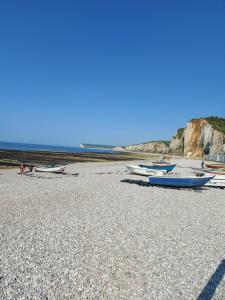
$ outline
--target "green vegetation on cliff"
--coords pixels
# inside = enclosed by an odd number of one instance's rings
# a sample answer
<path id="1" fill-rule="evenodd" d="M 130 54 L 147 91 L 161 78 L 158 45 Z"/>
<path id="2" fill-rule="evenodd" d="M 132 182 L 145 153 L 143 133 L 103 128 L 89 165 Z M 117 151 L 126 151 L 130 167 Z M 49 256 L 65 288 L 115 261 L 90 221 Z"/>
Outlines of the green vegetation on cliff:
<path id="1" fill-rule="evenodd" d="M 176 135 L 173 136 L 174 140 L 176 137 L 177 139 L 181 139 L 182 136 L 185 129 L 186 128 L 180 128 L 178 129 L 177 130 Z"/>
<path id="2" fill-rule="evenodd" d="M 211 117 L 204 118 L 207 120 L 210 125 L 212 125 L 213 129 L 214 129 L 221 132 L 225 134 L 225 118 L 223 118 L 215 116 L 211 116 Z"/>
<path id="3" fill-rule="evenodd" d="M 208 117 L 202 118 L 197 118 L 190 120 L 193 121 L 201 119 L 205 119 L 213 128 L 214 129 L 221 132 L 225 134 L 225 118 L 220 117 L 216 116 L 212 116 Z"/>
<path id="4" fill-rule="evenodd" d="M 179 140 L 182 136 L 185 129 L 186 128 L 180 128 L 177 130 L 177 134 L 176 135 Z"/>

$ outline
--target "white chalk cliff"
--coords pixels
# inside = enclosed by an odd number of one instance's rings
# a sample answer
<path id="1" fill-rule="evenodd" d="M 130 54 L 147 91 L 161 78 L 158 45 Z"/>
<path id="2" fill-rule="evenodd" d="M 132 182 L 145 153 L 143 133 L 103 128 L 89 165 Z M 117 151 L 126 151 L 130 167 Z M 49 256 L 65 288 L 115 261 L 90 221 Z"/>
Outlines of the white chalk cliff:
<path id="1" fill-rule="evenodd" d="M 115 147 L 114 150 L 135 151 L 141 151 L 146 152 L 168 154 L 181 155 L 189 157 L 201 157 L 205 154 L 215 155 L 220 154 L 225 154 L 225 119 L 216 117 L 210 117 L 204 118 L 194 119 L 188 122 L 185 128 L 178 129 L 175 135 L 170 142 L 166 141 L 155 141 L 127 146 Z"/>

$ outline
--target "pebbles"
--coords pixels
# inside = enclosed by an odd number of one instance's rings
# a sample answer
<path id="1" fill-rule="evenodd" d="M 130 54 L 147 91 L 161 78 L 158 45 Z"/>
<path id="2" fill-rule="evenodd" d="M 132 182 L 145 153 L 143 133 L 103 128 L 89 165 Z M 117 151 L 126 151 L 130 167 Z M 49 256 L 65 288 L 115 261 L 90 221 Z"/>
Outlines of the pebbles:
<path id="1" fill-rule="evenodd" d="M 135 184 L 135 180 L 146 182 L 147 178 L 127 174 L 123 163 L 111 163 L 90 163 L 69 165 L 66 171 L 70 174 L 80 174 L 76 176 L 56 175 L 44 175 L 40 178 L 18 175 L 15 170 L 1 170 L 0 185 L 0 299 L 147 299 L 196 299 L 203 289 L 225 256 L 225 190 L 205 188 L 198 191 L 169 189 L 150 187 L 145 184 Z M 176 168 L 180 172 L 189 171 L 183 167 L 200 165 L 200 161 L 181 160 L 177 161 L 183 168 Z M 225 291 L 223 279 L 215 292 L 215 299 L 221 299 Z M 133 184 L 128 183 L 127 179 L 134 180 Z"/>

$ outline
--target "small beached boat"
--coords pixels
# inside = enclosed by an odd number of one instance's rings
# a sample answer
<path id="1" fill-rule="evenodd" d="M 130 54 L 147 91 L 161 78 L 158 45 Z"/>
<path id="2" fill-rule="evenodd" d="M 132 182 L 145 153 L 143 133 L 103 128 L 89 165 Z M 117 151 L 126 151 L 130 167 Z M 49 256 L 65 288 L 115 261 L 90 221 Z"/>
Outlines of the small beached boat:
<path id="1" fill-rule="evenodd" d="M 212 187 L 225 188 L 225 179 L 220 179 L 216 178 L 216 175 L 215 177 L 205 184 L 205 186 Z"/>
<path id="2" fill-rule="evenodd" d="M 157 161 L 153 161 L 152 164 L 155 165 L 163 165 L 161 164 L 166 165 L 170 165 L 170 163 L 164 160 L 161 160 Z"/>
<path id="3" fill-rule="evenodd" d="M 212 169 L 225 169 L 225 164 L 206 164 L 206 167 Z"/>
<path id="4" fill-rule="evenodd" d="M 166 170 L 166 172 L 169 172 L 173 170 L 176 166 L 176 164 L 160 164 L 158 165 L 139 165 L 140 167 L 145 168 L 156 170 Z"/>
<path id="5" fill-rule="evenodd" d="M 151 185 L 164 186 L 174 187 L 181 188 L 191 188 L 200 187 L 204 185 L 211 180 L 214 176 L 209 176 L 205 175 L 201 176 L 177 176 L 179 175 L 174 176 L 168 175 L 164 175 L 166 176 L 155 176 L 149 177 L 149 182 Z"/>
<path id="6" fill-rule="evenodd" d="M 218 179 L 225 180 L 225 172 L 213 171 L 206 171 L 205 169 L 204 174 L 206 175 L 210 175 L 208 176 L 213 175 L 214 175 L 216 179 Z"/>
<path id="7" fill-rule="evenodd" d="M 63 173 L 65 170 L 66 166 L 59 166 L 53 167 L 49 166 L 51 167 L 36 167 L 35 170 L 37 172 L 44 172 L 59 173 Z"/>
<path id="8" fill-rule="evenodd" d="M 208 176 L 212 175 L 210 176 L 215 176 L 215 179 L 220 179 L 225 180 L 225 172 L 223 171 L 208 169 L 192 168 L 194 172 L 197 176 L 208 175 Z"/>
<path id="9" fill-rule="evenodd" d="M 138 166 L 128 165 L 126 166 L 129 172 L 135 174 L 146 176 L 161 176 L 165 174 L 167 172 L 164 170 L 158 170 L 150 169 Z"/>

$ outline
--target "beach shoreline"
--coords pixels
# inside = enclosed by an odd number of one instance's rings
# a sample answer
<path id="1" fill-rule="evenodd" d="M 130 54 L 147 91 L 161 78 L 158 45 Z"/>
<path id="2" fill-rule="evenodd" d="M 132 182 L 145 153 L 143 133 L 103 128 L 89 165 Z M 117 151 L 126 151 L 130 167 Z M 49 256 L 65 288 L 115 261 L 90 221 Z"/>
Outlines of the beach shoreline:
<path id="1" fill-rule="evenodd" d="M 0 299 L 7 299 L 134 299 L 196 299 L 203 292 L 208 282 L 224 259 L 225 248 L 224 243 L 225 221 L 224 190 L 204 187 L 198 190 L 151 187 L 147 185 L 148 177 L 129 174 L 126 169 L 126 163 L 138 164 L 140 160 L 134 161 L 104 161 L 68 164 L 65 174 L 46 174 L 36 173 L 21 175 L 14 169 L 0 170 L 0 274 L 1 278 Z M 173 159 L 172 163 L 178 163 L 175 173 L 185 174 L 192 172 L 191 167 L 200 167 L 201 160 Z M 225 281 L 218 282 L 215 294 L 216 299 L 223 299 L 225 288 Z"/>

